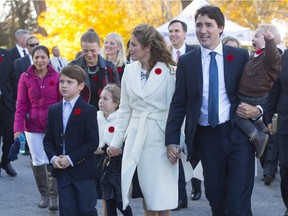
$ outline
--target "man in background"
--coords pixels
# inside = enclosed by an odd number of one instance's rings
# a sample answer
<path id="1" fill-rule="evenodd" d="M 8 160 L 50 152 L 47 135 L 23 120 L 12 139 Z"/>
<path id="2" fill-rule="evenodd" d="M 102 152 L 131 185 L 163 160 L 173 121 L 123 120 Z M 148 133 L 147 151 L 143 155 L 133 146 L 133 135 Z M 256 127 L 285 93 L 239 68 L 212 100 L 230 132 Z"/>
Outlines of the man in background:
<path id="1" fill-rule="evenodd" d="M 13 128 L 15 108 L 16 98 L 17 82 L 13 68 L 13 62 L 11 58 L 11 55 L 8 50 L 2 49 L 0 47 L 0 108 L 0 141 L 2 137 L 3 144 L 2 147 L 2 154 L 0 166 L 0 174 L 1 172 L 1 168 L 5 170 L 8 175 L 13 177 L 17 175 L 16 171 L 12 167 L 9 160 L 8 156 L 11 146 L 14 142 L 14 137 Z"/>
<path id="2" fill-rule="evenodd" d="M 66 66 L 68 63 L 67 59 L 64 58 L 60 56 L 60 51 L 58 47 L 56 46 L 55 45 L 52 49 L 53 56 L 50 60 L 51 63 L 53 67 L 56 71 L 60 72 L 62 68 Z"/>
<path id="3" fill-rule="evenodd" d="M 16 45 L 11 49 L 9 51 L 11 55 L 12 61 L 13 62 L 17 59 L 26 56 L 28 54 L 28 50 L 26 46 L 26 40 L 30 35 L 31 34 L 29 30 L 22 29 L 18 29 L 15 33 Z"/>

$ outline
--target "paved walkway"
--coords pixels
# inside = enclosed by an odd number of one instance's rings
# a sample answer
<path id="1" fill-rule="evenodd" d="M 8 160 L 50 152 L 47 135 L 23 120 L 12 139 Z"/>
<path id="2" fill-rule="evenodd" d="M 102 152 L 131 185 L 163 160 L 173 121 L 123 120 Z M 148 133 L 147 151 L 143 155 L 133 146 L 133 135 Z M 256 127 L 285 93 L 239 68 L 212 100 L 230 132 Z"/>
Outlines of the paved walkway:
<path id="1" fill-rule="evenodd" d="M 52 213 L 47 209 L 38 209 L 37 204 L 40 198 L 32 172 L 30 163 L 31 163 L 29 156 L 18 155 L 19 159 L 11 164 L 18 173 L 18 177 L 9 177 L 4 170 L 1 170 L 0 185 L 0 216 L 57 216 L 59 213 Z M 255 179 L 255 185 L 252 198 L 253 216 L 282 216 L 285 209 L 281 198 L 279 186 L 279 174 L 275 181 L 269 186 L 265 186 L 261 180 L 262 171 L 258 164 L 258 175 Z M 189 208 L 178 211 L 173 211 L 170 216 L 207 216 L 211 215 L 209 205 L 204 195 L 199 201 L 193 201 L 189 200 L 188 207 Z M 140 216 L 144 215 L 142 209 L 142 204 L 140 199 L 130 201 L 131 203 L 132 209 L 135 216 Z M 191 184 L 187 184 L 187 192 L 190 193 L 191 189 Z M 101 202 L 99 202 L 97 208 L 101 214 Z"/>

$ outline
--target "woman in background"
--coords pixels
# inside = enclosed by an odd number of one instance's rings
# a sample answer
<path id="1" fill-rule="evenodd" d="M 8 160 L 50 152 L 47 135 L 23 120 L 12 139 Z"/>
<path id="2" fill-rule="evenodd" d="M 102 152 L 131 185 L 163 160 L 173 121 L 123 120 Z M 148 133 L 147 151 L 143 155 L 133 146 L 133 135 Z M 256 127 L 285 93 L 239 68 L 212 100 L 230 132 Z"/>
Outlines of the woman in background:
<path id="1" fill-rule="evenodd" d="M 120 80 L 121 81 L 123 74 L 124 69 L 127 61 L 126 58 L 126 54 L 123 40 L 121 36 L 117 33 L 109 33 L 104 40 L 104 45 L 100 52 L 103 57 L 107 60 L 110 61 L 116 66 Z"/>

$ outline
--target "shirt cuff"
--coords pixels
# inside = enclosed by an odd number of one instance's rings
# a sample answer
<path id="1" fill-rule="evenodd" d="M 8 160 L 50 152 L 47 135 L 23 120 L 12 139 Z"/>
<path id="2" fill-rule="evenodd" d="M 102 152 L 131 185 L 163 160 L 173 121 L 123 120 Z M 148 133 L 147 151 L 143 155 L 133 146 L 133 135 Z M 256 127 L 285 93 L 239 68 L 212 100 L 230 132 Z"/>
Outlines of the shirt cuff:
<path id="1" fill-rule="evenodd" d="M 259 105 L 255 106 L 259 109 L 260 113 L 260 114 L 252 118 L 252 120 L 256 121 L 257 120 L 261 117 L 262 117 L 263 113 L 263 108 Z"/>
<path id="2" fill-rule="evenodd" d="M 69 156 L 68 154 L 67 157 L 69 161 L 71 166 L 73 167 L 74 165 L 70 157 Z"/>

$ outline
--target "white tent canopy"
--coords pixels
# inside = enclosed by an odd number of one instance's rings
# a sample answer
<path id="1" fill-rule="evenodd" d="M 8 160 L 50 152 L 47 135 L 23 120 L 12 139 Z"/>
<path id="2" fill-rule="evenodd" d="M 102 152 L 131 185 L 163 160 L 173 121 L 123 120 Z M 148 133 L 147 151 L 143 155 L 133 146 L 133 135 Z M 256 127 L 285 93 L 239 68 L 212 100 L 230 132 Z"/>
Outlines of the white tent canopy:
<path id="1" fill-rule="evenodd" d="M 195 31 L 195 21 L 194 17 L 196 10 L 202 6 L 207 5 L 209 4 L 204 0 L 193 0 L 193 2 L 188 5 L 180 14 L 166 23 L 156 28 L 164 37 L 167 42 L 170 43 L 168 34 L 169 36 L 168 26 L 171 20 L 177 19 L 182 21 L 186 23 L 187 25 L 187 34 L 186 41 L 184 41 L 188 44 L 198 44 L 198 42 Z M 225 17 L 225 26 L 224 31 L 222 35 L 222 37 L 230 36 L 235 38 L 239 40 L 240 41 L 242 45 L 247 45 L 251 44 L 251 41 L 253 32 L 248 28 L 243 27 L 236 23 L 230 20 Z"/>

